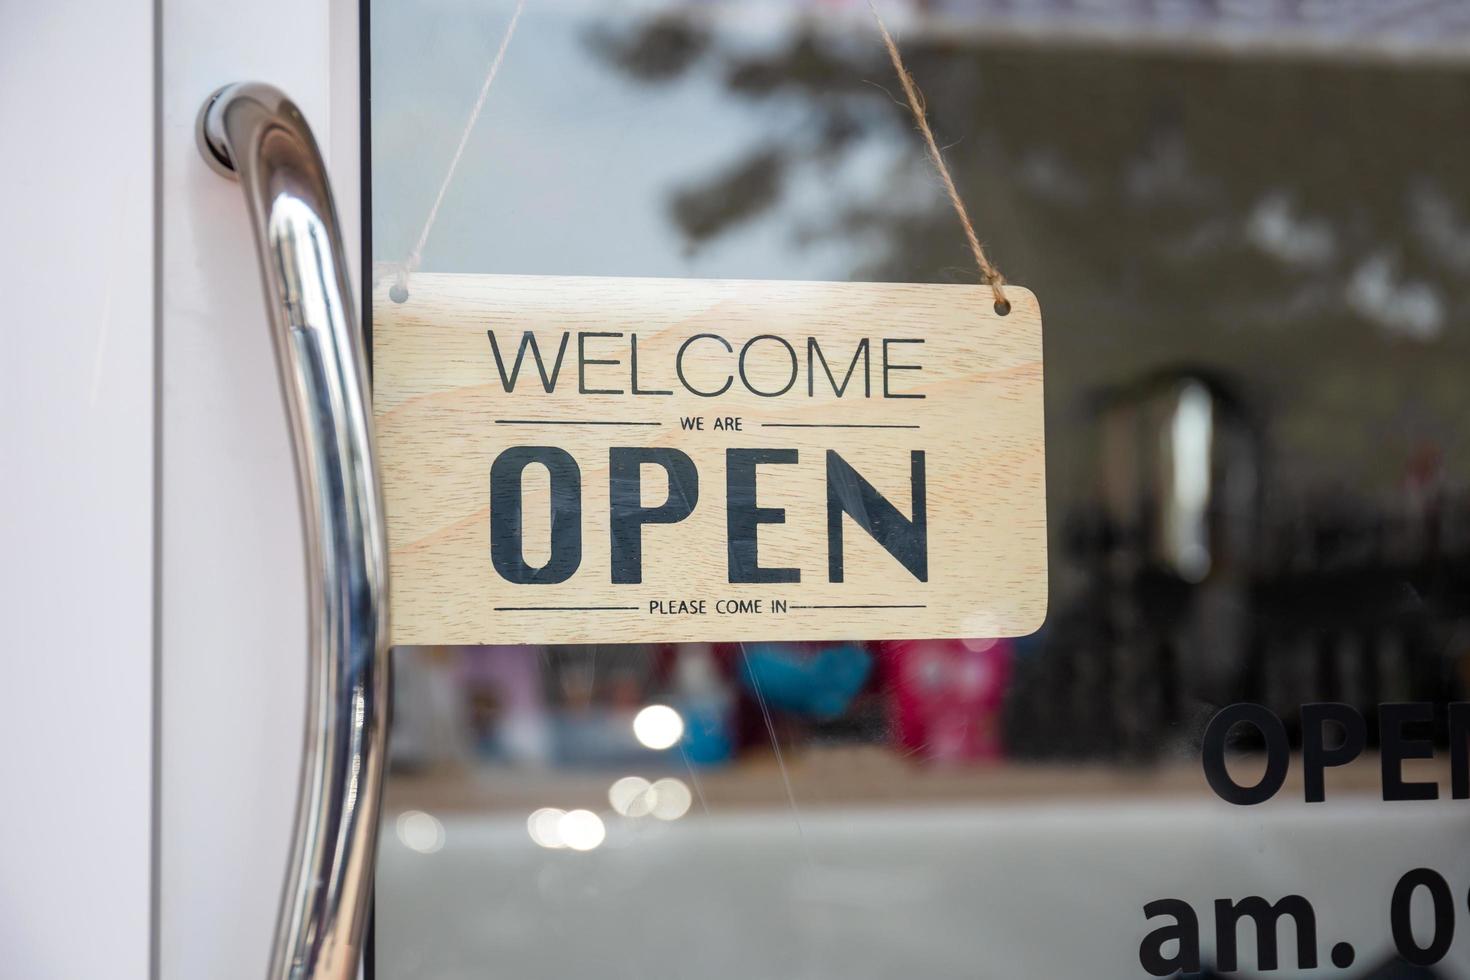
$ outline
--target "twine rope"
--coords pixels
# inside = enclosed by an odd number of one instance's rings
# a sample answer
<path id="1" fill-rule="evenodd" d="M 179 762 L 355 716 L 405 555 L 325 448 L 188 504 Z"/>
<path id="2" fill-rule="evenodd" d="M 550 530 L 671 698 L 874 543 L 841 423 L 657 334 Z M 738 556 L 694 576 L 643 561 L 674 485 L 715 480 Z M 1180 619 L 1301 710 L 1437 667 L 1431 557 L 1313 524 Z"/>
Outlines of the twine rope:
<path id="1" fill-rule="evenodd" d="M 421 263 L 423 250 L 472 133 L 485 104 L 492 85 L 501 67 L 525 5 L 525 0 L 518 1 L 463 129 L 457 146 L 413 250 L 400 267 L 392 296 L 398 302 L 406 301 L 408 280 Z"/>
<path id="2" fill-rule="evenodd" d="M 965 205 L 958 191 L 929 123 L 923 96 L 905 65 L 898 47 L 880 15 L 875 0 L 868 1 L 891 62 L 899 79 L 912 114 L 923 137 L 928 154 L 943 184 L 948 198 L 959 219 L 969 246 L 983 280 L 991 288 L 997 313 L 1004 314 L 1009 312 L 1010 304 L 1005 294 L 1005 278 L 988 257 L 978 237 Z"/>

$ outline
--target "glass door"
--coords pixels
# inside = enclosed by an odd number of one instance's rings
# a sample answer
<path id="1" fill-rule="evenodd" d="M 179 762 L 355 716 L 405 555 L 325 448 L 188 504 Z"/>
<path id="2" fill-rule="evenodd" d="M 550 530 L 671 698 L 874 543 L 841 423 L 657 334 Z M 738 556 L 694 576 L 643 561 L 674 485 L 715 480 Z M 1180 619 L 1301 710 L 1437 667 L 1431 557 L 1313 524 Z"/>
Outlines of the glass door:
<path id="1" fill-rule="evenodd" d="M 1470 751 L 1470 385 L 1470 181 L 1466 177 L 1470 20 L 1450 4 L 1111 4 L 954 0 L 882 4 L 976 227 L 1009 279 L 1035 291 L 1044 313 L 1049 613 L 1034 635 L 934 640 L 916 610 L 908 638 L 812 642 L 502 645 L 399 647 L 371 964 L 375 978 L 870 978 L 1212 976 L 1470 977 Z M 441 273 L 974 284 L 979 277 L 865 2 L 562 2 L 366 0 L 371 317 L 414 300 L 414 276 Z M 988 481 L 972 486 L 981 520 Z"/>

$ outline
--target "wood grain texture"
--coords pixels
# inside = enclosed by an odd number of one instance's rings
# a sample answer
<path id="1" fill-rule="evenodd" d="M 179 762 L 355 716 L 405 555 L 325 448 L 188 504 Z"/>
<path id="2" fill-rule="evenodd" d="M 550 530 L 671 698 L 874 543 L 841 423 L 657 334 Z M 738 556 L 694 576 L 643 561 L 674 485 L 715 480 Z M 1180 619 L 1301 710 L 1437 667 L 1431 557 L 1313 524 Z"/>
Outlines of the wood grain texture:
<path id="1" fill-rule="evenodd" d="M 1041 320 L 1034 296 L 1010 286 L 1011 314 L 998 317 L 987 287 L 955 285 L 673 280 L 419 274 L 405 303 L 390 301 L 386 281 L 374 295 L 374 392 L 391 555 L 392 634 L 397 644 L 642 642 L 1012 636 L 1033 632 L 1044 619 L 1047 597 Z M 559 584 L 511 584 L 490 560 L 490 470 L 495 457 L 513 446 L 556 446 L 571 454 L 581 471 L 581 560 L 574 575 Z M 611 447 L 677 447 L 698 468 L 699 498 L 687 519 L 642 527 L 642 582 L 613 585 L 610 560 L 609 451 Z M 922 582 L 851 518 L 843 516 L 844 582 L 829 582 L 827 451 L 835 451 L 906 518 L 912 518 L 911 451 L 925 454 L 928 580 Z M 796 449 L 797 462 L 757 467 L 757 506 L 784 509 L 784 522 L 762 524 L 757 533 L 760 566 L 799 568 L 799 583 L 729 583 L 726 449 Z M 549 475 L 535 464 L 524 473 L 524 560 L 539 567 L 549 556 Z M 570 333 L 554 390 L 548 392 L 529 352 L 511 393 L 505 383 L 525 331 L 532 331 L 550 373 L 565 332 Z M 809 350 L 814 337 L 839 385 L 863 338 L 869 338 L 866 379 L 862 357 L 842 398 Z M 655 508 L 669 496 L 663 468 L 644 465 L 640 505 Z M 761 599 L 760 612 L 720 613 L 716 602 Z M 704 613 L 670 613 L 655 605 L 704 600 Z M 672 394 L 632 394 L 631 340 L 636 333 L 638 389 Z M 623 334 L 581 339 L 587 363 L 579 367 L 579 331 Z M 720 417 L 740 419 L 739 431 L 713 428 Z M 703 417 L 703 431 L 684 430 L 680 419 Z M 884 338 L 889 338 L 888 394 L 884 398 Z M 486 331 L 494 331 L 503 363 L 498 366 Z M 579 375 L 586 389 L 617 389 L 617 394 L 578 393 Z"/>

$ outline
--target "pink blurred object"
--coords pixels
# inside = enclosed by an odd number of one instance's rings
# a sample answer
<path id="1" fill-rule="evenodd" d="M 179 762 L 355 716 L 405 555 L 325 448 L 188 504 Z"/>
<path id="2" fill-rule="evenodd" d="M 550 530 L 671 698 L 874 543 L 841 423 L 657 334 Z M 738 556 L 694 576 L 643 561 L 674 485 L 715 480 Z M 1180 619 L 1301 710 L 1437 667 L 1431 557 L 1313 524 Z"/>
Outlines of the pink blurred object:
<path id="1" fill-rule="evenodd" d="M 1014 649 L 1010 640 L 967 639 L 963 640 L 909 640 L 884 642 L 881 648 L 898 738 L 905 749 L 932 761 L 946 763 L 997 760 L 1004 756 L 1000 727 L 1002 703 L 1010 677 Z"/>

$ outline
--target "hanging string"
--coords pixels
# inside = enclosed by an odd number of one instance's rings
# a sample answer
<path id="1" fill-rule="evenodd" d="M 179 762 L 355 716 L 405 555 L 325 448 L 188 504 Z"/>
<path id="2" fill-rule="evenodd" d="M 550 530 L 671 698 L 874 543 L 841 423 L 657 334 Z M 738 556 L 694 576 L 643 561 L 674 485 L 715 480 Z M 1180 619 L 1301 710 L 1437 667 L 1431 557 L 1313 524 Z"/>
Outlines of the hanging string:
<path id="1" fill-rule="evenodd" d="M 986 254 L 942 155 L 929 123 L 923 98 L 878 10 L 875 0 L 868 1 L 892 64 L 903 88 L 909 107 L 924 139 L 928 154 L 943 183 L 948 197 L 958 217 L 983 280 L 991 288 L 996 312 L 1002 316 L 1010 312 L 1010 304 L 1004 292 L 1005 279 Z"/>
<path id="2" fill-rule="evenodd" d="M 959 219 L 968 244 L 984 282 L 991 288 L 997 313 L 1004 315 L 1011 309 L 1004 290 L 1005 280 L 999 269 L 988 259 L 930 126 L 922 94 L 905 65 L 898 47 L 879 12 L 875 0 L 868 1 L 888 54 L 925 144 L 927 152 L 944 186 L 947 196 Z M 390 298 L 401 303 L 408 299 L 408 280 L 421 263 L 423 251 L 471 135 L 486 102 L 491 87 L 500 69 L 524 8 L 525 0 L 518 1 L 461 134 L 459 141 L 415 245 L 408 257 L 400 266 L 395 284 L 390 290 Z"/>
<path id="3" fill-rule="evenodd" d="M 491 87 L 503 63 L 507 50 L 525 6 L 525 0 L 518 0 L 516 6 L 461 134 L 460 139 L 413 250 L 399 269 L 395 284 L 390 290 L 390 298 L 400 304 L 408 299 L 408 280 L 421 263 L 423 250 L 473 130 L 486 102 Z"/>

